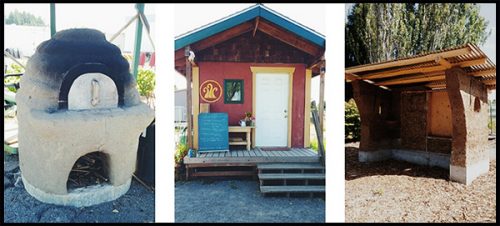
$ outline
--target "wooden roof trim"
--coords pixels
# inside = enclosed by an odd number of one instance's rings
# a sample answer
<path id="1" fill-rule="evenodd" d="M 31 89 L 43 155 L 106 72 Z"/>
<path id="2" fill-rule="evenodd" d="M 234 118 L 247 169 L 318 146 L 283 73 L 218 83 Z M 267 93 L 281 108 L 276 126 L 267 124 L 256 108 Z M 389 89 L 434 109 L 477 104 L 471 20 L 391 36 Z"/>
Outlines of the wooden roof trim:
<path id="1" fill-rule="evenodd" d="M 448 58 L 471 53 L 472 49 L 468 45 L 461 48 L 456 49 L 447 51 L 420 56 L 405 59 L 395 60 L 387 62 L 378 63 L 366 65 L 362 65 L 349 68 L 346 69 L 346 72 L 351 73 L 356 73 L 375 70 L 385 69 L 393 67 L 404 66 L 432 61 L 433 61 L 439 56 L 443 58 Z"/>
<path id="2" fill-rule="evenodd" d="M 400 75 L 416 73 L 426 73 L 430 72 L 443 71 L 450 68 L 454 66 L 467 67 L 480 65 L 485 63 L 487 58 L 482 58 L 461 62 L 455 63 L 451 63 L 442 57 L 438 56 L 435 60 L 436 63 L 441 64 L 437 66 L 430 66 L 411 68 L 398 69 L 380 72 L 360 76 L 364 79 L 377 79 L 381 78 L 394 77 Z"/>
<path id="3" fill-rule="evenodd" d="M 270 23 L 262 19 L 259 21 L 259 25 L 257 29 L 271 36 L 304 52 L 310 55 L 315 56 L 319 56 L 323 54 L 320 47 L 313 44 L 301 38 L 296 35 Z"/>
<path id="4" fill-rule="evenodd" d="M 196 51 L 201 51 L 207 48 L 218 44 L 245 33 L 250 31 L 253 29 L 254 25 L 253 21 L 249 21 L 214 35 L 195 43 L 191 44 L 191 47 L 193 51 L 198 52 Z"/>
<path id="5" fill-rule="evenodd" d="M 445 75 L 444 74 L 432 75 L 427 75 L 423 74 L 425 75 L 420 75 L 410 76 L 403 78 L 392 79 L 390 80 L 376 83 L 376 85 L 381 86 L 396 85 L 405 84 L 416 83 L 432 81 L 436 81 L 445 79 Z"/>

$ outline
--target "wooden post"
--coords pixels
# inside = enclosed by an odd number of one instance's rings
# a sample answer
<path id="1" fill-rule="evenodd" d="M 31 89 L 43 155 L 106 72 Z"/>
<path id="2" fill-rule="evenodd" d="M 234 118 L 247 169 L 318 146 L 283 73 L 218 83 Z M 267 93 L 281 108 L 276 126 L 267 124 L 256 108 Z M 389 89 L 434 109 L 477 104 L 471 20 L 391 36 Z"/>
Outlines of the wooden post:
<path id="1" fill-rule="evenodd" d="M 318 109 L 319 117 L 319 125 L 321 138 L 323 138 L 323 133 L 324 109 L 324 85 L 325 69 L 324 62 L 320 68 L 320 90 L 319 105 Z"/>
<path id="2" fill-rule="evenodd" d="M 188 59 L 188 58 L 190 54 L 190 46 L 186 46 L 188 47 L 185 47 L 185 54 L 186 78 L 187 100 L 187 143 L 189 148 L 191 149 L 193 148 L 192 129 L 192 91 L 191 82 L 192 72 L 191 63 Z"/>

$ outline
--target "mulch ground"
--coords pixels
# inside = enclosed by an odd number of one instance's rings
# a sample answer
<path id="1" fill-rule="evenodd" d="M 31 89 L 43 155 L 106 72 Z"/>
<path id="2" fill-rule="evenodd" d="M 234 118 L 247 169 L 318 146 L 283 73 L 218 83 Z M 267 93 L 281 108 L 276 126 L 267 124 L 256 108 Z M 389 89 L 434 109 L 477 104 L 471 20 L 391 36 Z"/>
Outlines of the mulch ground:
<path id="1" fill-rule="evenodd" d="M 469 186 L 448 180 L 449 170 L 432 167 L 414 165 L 410 163 L 393 160 L 371 163 L 358 163 L 358 143 L 346 144 L 345 152 L 346 156 L 346 191 L 345 195 L 346 215 L 346 222 L 496 222 L 496 159 L 491 159 L 489 173 L 479 177 Z M 493 140 L 489 144 L 490 149 L 494 149 L 497 141 Z"/>

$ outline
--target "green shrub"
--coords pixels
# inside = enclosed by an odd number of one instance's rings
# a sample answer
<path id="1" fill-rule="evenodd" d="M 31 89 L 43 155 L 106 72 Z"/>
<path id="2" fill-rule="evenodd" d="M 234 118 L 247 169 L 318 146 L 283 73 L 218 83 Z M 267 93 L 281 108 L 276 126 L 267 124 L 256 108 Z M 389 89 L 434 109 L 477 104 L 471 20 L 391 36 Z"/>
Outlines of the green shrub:
<path id="1" fill-rule="evenodd" d="M 139 69 L 137 77 L 138 90 L 140 95 L 146 97 L 148 103 L 151 103 L 154 98 L 155 80 L 155 72 L 151 70 L 140 68 Z"/>
<path id="2" fill-rule="evenodd" d="M 360 126 L 361 128 L 360 117 L 359 112 L 355 103 L 354 99 L 351 99 L 347 102 L 345 102 L 345 139 L 347 140 L 351 140 L 358 141 L 360 138 Z"/>
<path id="3" fill-rule="evenodd" d="M 183 162 L 183 158 L 187 155 L 188 151 L 188 147 L 187 144 L 181 142 L 179 143 L 178 143 L 176 148 L 175 155 L 175 163 L 178 164 L 182 164 Z"/>
<path id="4" fill-rule="evenodd" d="M 13 63 L 9 65 L 9 66 L 7 69 L 5 74 L 11 74 L 24 73 L 24 70 L 20 65 Z M 4 84 L 18 83 L 20 80 L 20 76 L 8 76 L 10 77 L 4 78 Z M 17 90 L 13 87 L 8 87 L 8 89 L 12 92 L 17 92 Z"/>

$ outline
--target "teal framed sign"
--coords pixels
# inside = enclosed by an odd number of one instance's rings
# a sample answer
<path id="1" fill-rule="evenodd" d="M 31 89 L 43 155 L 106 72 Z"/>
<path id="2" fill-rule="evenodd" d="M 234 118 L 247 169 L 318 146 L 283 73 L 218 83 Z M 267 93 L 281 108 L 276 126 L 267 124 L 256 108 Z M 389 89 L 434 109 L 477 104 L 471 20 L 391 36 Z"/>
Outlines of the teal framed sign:
<path id="1" fill-rule="evenodd" d="M 225 79 L 224 82 L 224 103 L 227 104 L 240 104 L 244 103 L 244 80 L 239 79 Z"/>

